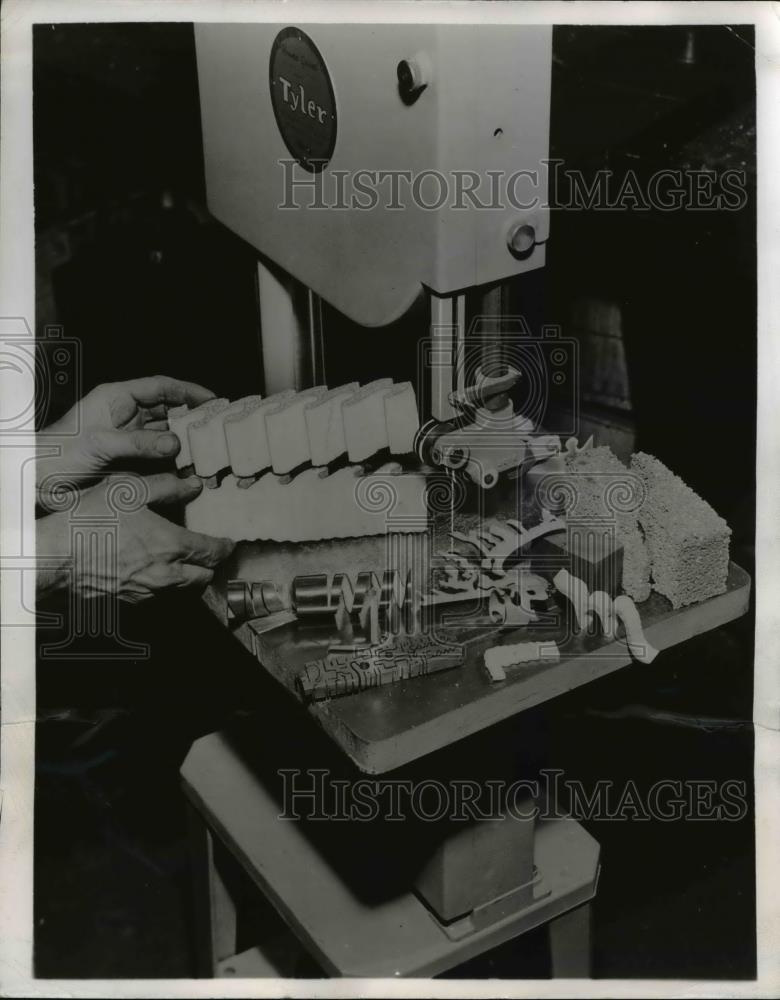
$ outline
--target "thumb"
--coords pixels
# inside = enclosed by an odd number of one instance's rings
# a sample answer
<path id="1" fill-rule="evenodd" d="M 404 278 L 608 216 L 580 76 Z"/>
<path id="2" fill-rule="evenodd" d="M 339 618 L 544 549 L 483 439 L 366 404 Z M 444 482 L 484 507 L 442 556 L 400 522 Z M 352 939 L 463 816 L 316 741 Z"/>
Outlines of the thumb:
<path id="1" fill-rule="evenodd" d="M 100 458 L 109 461 L 120 459 L 156 459 L 169 458 L 178 454 L 180 447 L 179 441 L 175 434 L 166 431 L 143 429 L 133 430 L 102 430 L 93 432 L 92 439 L 94 447 Z"/>

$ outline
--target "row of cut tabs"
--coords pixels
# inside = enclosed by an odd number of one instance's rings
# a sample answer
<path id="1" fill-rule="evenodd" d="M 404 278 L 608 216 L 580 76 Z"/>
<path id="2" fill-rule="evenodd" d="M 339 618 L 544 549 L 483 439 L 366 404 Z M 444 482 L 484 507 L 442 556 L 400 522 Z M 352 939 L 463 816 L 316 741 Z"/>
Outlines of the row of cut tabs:
<path id="1" fill-rule="evenodd" d="M 215 398 L 191 410 L 185 405 L 173 408 L 168 413 L 169 428 L 178 437 L 181 447 L 176 463 L 179 469 L 191 468 L 210 485 L 216 485 L 216 476 L 228 468 L 240 481 L 248 483 L 267 470 L 284 477 L 305 464 L 324 468 L 345 456 L 350 463 L 362 463 L 386 448 L 394 456 L 412 452 L 419 422 L 415 392 L 411 382 L 395 383 L 388 377 L 361 386 L 356 381 L 331 389 L 323 385 L 299 391 L 287 390 L 264 398 L 256 394 L 233 402 L 223 398 Z"/>

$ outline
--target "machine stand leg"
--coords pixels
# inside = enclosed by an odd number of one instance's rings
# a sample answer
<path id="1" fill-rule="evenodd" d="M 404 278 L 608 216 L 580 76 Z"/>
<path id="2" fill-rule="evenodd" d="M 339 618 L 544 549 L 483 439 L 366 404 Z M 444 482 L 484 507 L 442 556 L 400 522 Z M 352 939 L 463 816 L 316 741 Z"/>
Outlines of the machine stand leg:
<path id="1" fill-rule="evenodd" d="M 237 912 L 235 902 L 215 863 L 213 836 L 194 808 L 188 805 L 189 829 L 193 870 L 194 904 L 194 916 L 196 939 L 197 973 L 199 977 L 215 977 L 219 961 L 234 955 L 237 950 Z"/>
<path id="2" fill-rule="evenodd" d="M 551 959 L 551 971 L 553 978 L 591 978 L 591 903 L 586 903 L 567 912 L 549 922 L 548 927 L 549 943 Z"/>

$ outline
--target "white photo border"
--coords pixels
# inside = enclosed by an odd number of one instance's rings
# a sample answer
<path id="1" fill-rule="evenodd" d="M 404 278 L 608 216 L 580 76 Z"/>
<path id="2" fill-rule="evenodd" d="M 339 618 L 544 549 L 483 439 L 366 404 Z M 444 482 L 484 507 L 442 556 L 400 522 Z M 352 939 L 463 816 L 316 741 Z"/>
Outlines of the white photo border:
<path id="1" fill-rule="evenodd" d="M 311 0 L 6 0 L 1 10 L 0 57 L 0 317 L 26 317 L 32 335 L 35 328 L 35 285 L 33 213 L 32 28 L 34 23 L 168 21 L 424 22 L 428 21 L 587 24 L 754 24 L 756 35 L 758 213 L 758 396 L 755 703 L 758 979 L 751 982 L 616 980 L 573 981 L 299 980 L 44 980 L 32 978 L 33 918 L 32 898 L 35 693 L 35 630 L 8 626 L 19 589 L 15 574 L 34 553 L 34 511 L 21 509 L 20 458 L 34 454 L 34 436 L 0 437 L 0 605 L 3 615 L 1 658 L 2 725 L 0 731 L 0 993 L 5 996 L 230 997 L 531 996 L 644 997 L 760 997 L 780 995 L 780 889 L 776 848 L 780 838 L 780 436 L 775 379 L 780 367 L 780 25 L 777 4 L 764 2 L 726 3 L 462 2 L 415 0 L 376 3 Z M 0 396 L 0 421 L 19 410 L 13 388 Z"/>

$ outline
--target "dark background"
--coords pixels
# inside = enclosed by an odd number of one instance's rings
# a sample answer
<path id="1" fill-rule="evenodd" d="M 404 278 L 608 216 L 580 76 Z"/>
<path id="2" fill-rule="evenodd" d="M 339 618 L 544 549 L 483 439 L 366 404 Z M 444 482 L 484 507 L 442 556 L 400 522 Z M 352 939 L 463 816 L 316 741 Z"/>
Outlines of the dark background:
<path id="1" fill-rule="evenodd" d="M 748 204 L 740 212 L 553 212 L 547 268 L 518 281 L 512 291 L 533 325 L 555 323 L 581 339 L 585 358 L 604 333 L 579 321 L 582 302 L 610 302 L 618 310 L 626 370 L 611 373 L 622 394 L 606 396 L 584 368 L 582 389 L 590 416 L 658 456 L 712 503 L 733 527 L 732 557 L 752 574 L 754 548 L 756 317 L 754 58 L 751 27 L 555 28 L 550 155 L 583 172 L 633 170 L 643 179 L 659 168 L 739 168 L 747 174 Z M 54 322 L 81 344 L 82 386 L 159 372 L 194 379 L 231 398 L 259 390 L 260 376 L 253 250 L 210 218 L 205 208 L 196 69 L 191 25 L 37 25 L 34 38 L 34 139 L 38 334 Z M 183 976 L 193 970 L 188 861 L 177 770 L 192 739 L 261 704 L 261 725 L 284 746 L 276 690 L 200 607 L 179 599 L 124 612 L 122 635 L 152 643 L 147 661 L 39 662 L 35 898 L 37 975 L 49 977 Z M 660 777 L 743 778 L 752 798 L 752 612 L 745 619 L 664 653 L 651 670 L 637 665 L 518 718 L 517 726 L 543 734 L 548 762 L 591 784 L 603 777 L 649 785 Z M 755 974 L 753 813 L 737 824 L 586 823 L 602 845 L 603 874 L 595 906 L 596 976 L 748 978 Z M 328 374 L 407 376 L 421 318 L 415 315 L 386 332 L 366 335 L 343 322 L 328 340 Z M 530 934 L 454 972 L 471 976 L 546 975 L 540 935 Z M 69 401 L 55 390 L 47 414 L 51 420 Z"/>

